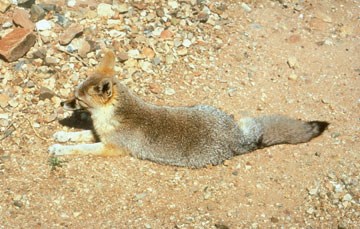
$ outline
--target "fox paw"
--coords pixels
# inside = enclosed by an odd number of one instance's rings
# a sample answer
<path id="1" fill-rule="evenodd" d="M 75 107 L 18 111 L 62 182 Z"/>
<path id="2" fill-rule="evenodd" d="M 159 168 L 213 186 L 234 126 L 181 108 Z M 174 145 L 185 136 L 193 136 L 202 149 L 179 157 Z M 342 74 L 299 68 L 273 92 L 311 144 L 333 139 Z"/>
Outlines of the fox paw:
<path id="1" fill-rule="evenodd" d="M 55 145 L 51 145 L 48 149 L 49 154 L 55 155 L 57 156 L 66 155 L 71 153 L 68 148 L 68 147 L 58 144 L 53 144 Z"/>
<path id="2" fill-rule="evenodd" d="M 60 132 L 56 132 L 53 136 L 54 140 L 58 142 L 62 142 L 62 143 L 70 141 L 72 137 L 68 132 L 62 131 L 58 131 Z"/>

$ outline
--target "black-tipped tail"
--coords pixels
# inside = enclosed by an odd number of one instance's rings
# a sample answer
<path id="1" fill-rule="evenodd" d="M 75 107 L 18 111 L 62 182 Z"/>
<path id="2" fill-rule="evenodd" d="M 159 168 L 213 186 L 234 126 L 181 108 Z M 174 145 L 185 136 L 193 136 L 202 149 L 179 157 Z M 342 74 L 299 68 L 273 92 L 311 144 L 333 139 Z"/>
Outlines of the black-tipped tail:
<path id="1" fill-rule="evenodd" d="M 325 131 L 329 124 L 328 122 L 322 121 L 310 121 L 308 122 L 289 118 L 282 116 L 264 116 L 255 119 L 259 122 L 262 128 L 262 135 L 260 139 L 259 145 L 263 147 L 268 146 L 279 144 L 295 144 L 304 143 L 309 141 L 314 138 L 319 136 Z"/>
<path id="2" fill-rule="evenodd" d="M 323 121 L 311 121 L 307 123 L 312 126 L 312 127 L 314 131 L 314 133 L 313 138 L 318 136 L 320 135 L 326 130 L 330 123 Z"/>

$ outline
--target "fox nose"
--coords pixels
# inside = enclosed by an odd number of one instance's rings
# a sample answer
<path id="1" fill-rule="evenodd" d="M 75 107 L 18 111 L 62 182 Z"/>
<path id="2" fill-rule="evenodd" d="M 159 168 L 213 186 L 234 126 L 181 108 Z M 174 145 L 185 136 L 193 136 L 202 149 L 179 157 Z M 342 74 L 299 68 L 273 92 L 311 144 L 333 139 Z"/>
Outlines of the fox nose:
<path id="1" fill-rule="evenodd" d="M 60 101 L 60 105 L 62 108 L 65 104 L 65 102 L 63 100 L 61 103 Z"/>

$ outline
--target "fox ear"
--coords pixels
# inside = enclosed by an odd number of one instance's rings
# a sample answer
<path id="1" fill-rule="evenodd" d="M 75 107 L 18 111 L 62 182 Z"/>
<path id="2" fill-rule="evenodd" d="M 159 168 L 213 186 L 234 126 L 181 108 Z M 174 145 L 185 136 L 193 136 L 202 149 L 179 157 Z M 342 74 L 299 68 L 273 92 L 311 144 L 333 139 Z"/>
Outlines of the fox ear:
<path id="1" fill-rule="evenodd" d="M 112 89 L 113 83 L 111 78 L 106 78 L 101 81 L 100 82 L 98 86 L 99 92 L 102 95 L 107 98 L 110 98 L 112 96 L 112 92 L 113 88 Z"/>
<path id="2" fill-rule="evenodd" d="M 96 69 L 97 70 L 95 71 L 104 76 L 113 76 L 115 72 L 114 70 L 115 62 L 116 57 L 115 56 L 114 52 L 110 50 L 105 51 L 105 55 L 99 65 Z"/>

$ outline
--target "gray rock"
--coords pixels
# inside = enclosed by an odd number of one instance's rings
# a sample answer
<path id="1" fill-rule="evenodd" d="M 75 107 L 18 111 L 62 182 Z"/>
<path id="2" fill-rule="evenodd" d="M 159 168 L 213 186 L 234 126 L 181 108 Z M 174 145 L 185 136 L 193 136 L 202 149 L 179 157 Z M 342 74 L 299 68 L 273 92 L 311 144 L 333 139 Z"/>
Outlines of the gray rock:
<path id="1" fill-rule="evenodd" d="M 117 56 L 120 62 L 124 62 L 128 60 L 129 58 L 128 54 L 125 52 L 120 52 Z"/>
<path id="2" fill-rule="evenodd" d="M 153 64 L 155 65 L 159 65 L 161 63 L 161 59 L 159 57 L 155 57 L 153 60 Z"/>
<path id="3" fill-rule="evenodd" d="M 75 23 L 71 25 L 64 31 L 65 32 L 61 34 L 59 38 L 59 43 L 62 45 L 66 45 L 70 43 L 76 36 L 82 33 L 84 28 L 83 27 L 82 25 L 76 24 Z"/>
<path id="4" fill-rule="evenodd" d="M 35 0 L 17 0 L 17 5 L 24 8 L 30 8 L 34 3 L 35 5 Z"/>
<path id="5" fill-rule="evenodd" d="M 24 205 L 23 204 L 21 201 L 17 200 L 16 199 L 13 203 L 16 207 L 20 208 Z"/>
<path id="6" fill-rule="evenodd" d="M 55 14 L 56 19 L 56 23 L 62 26 L 63 27 L 68 27 L 70 25 L 71 21 L 67 18 L 64 16 L 60 14 Z"/>
<path id="7" fill-rule="evenodd" d="M 59 10 L 57 6 L 54 4 L 40 3 L 42 4 L 38 4 L 38 6 L 39 6 L 46 11 L 53 11 L 57 12 Z"/>
<path id="8" fill-rule="evenodd" d="M 38 5 L 35 4 L 31 6 L 30 13 L 31 17 L 29 18 L 34 22 L 36 22 L 43 19 L 45 16 L 45 10 L 41 7 Z"/>

